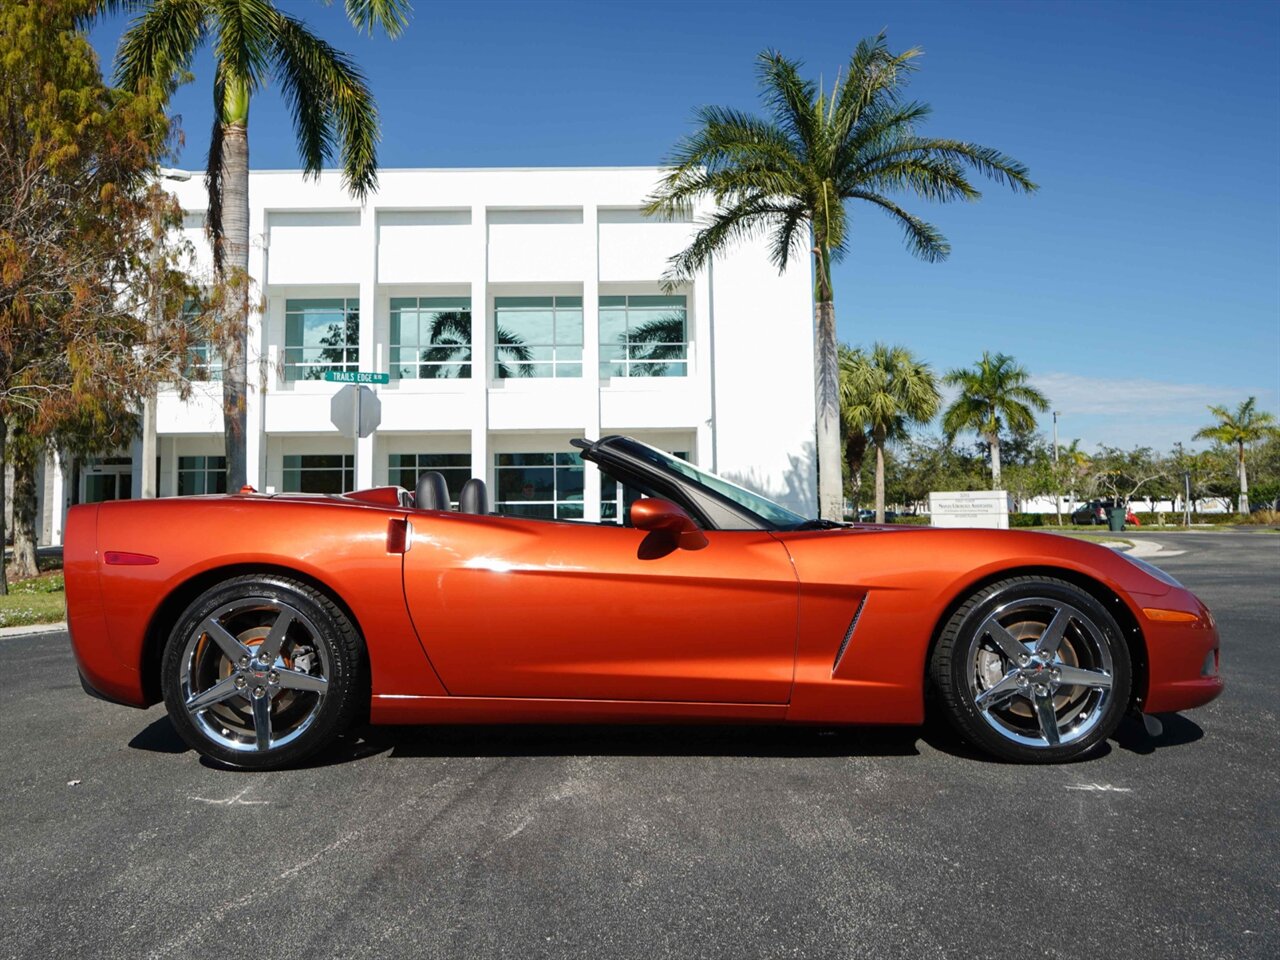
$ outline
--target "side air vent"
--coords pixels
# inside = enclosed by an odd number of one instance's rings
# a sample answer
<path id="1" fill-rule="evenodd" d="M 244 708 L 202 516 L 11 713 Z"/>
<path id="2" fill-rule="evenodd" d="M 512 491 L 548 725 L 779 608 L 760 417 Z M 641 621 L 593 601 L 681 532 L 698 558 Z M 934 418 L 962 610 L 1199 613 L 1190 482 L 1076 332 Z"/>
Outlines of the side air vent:
<path id="1" fill-rule="evenodd" d="M 835 657 L 832 669 L 832 674 L 834 675 L 844 655 L 857 626 L 858 622 L 867 600 L 867 594 L 864 594 L 857 607 Z"/>

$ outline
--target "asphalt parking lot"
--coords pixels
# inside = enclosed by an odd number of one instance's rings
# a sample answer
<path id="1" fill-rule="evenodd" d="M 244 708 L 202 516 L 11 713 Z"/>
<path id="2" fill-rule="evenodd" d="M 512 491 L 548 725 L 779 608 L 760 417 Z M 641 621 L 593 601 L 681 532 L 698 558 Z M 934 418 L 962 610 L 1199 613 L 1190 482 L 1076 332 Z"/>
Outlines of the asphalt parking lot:
<path id="1" fill-rule="evenodd" d="M 422 728 L 362 731 L 315 766 L 280 773 L 242 774 L 207 767 L 178 740 L 159 706 L 144 713 L 90 699 L 79 688 L 65 633 L 0 639 L 0 957 L 733 957 L 1046 957 L 1259 958 L 1280 956 L 1280 743 L 1276 648 L 1280 635 L 1280 535 L 1268 532 L 1153 535 L 1167 550 L 1153 559 L 1199 593 L 1220 621 L 1227 693 L 1208 708 L 1165 717 L 1165 734 L 1154 741 L 1133 721 L 1094 759 L 1063 767 L 1028 768 L 985 762 L 941 733 L 917 730 L 827 730 L 752 728 Z"/>

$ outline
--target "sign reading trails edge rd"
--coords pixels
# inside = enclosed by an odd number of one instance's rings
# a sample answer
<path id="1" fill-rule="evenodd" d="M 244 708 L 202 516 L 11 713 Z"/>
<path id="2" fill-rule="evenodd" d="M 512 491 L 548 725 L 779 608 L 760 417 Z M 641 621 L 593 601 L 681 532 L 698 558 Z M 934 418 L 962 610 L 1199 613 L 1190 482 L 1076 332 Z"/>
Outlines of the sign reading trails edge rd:
<path id="1" fill-rule="evenodd" d="M 389 384 L 389 374 L 359 371 L 338 371 L 328 370 L 324 372 L 324 380 L 328 382 L 359 384 Z"/>

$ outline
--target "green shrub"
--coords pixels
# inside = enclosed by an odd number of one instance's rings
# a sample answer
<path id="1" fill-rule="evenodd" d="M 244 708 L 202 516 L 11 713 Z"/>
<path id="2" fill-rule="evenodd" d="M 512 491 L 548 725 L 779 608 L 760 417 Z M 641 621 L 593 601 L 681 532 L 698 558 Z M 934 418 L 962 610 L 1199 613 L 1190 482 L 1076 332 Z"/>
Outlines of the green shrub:
<path id="1" fill-rule="evenodd" d="M 1039 527 L 1044 526 L 1044 515 L 1040 513 L 1011 513 L 1009 519 L 1010 528 Z"/>

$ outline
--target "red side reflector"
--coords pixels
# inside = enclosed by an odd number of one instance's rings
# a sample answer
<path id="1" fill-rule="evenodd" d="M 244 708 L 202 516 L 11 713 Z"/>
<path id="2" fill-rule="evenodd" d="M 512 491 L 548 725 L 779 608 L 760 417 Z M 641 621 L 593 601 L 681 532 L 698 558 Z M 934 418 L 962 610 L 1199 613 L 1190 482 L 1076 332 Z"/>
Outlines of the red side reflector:
<path id="1" fill-rule="evenodd" d="M 109 565 L 153 565 L 158 563 L 159 559 L 154 556 L 136 553 L 115 551 L 105 551 L 104 556 L 105 563 Z"/>

